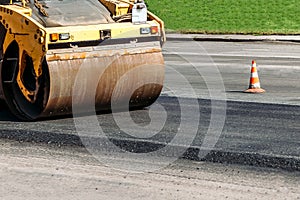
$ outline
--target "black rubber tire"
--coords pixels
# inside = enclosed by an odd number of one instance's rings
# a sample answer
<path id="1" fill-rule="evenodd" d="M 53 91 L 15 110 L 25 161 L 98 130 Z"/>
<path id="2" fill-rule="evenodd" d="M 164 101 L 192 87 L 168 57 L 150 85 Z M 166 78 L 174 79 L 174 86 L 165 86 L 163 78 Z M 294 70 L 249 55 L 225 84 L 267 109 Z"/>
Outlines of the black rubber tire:
<path id="1" fill-rule="evenodd" d="M 46 61 L 43 62 L 43 75 L 39 78 L 40 86 L 38 93 L 37 100 L 33 103 L 29 102 L 23 95 L 16 81 L 16 77 L 15 73 L 18 71 L 19 65 L 16 63 L 19 63 L 19 50 L 18 46 L 16 42 L 13 42 L 8 48 L 4 55 L 2 70 L 2 77 L 3 91 L 5 96 L 6 102 L 8 106 L 10 111 L 19 119 L 23 121 L 33 121 L 37 119 L 43 111 L 45 106 L 44 103 L 44 99 L 49 97 L 45 93 L 49 92 L 49 73 Z M 8 61 L 10 60 L 15 60 L 15 63 Z M 44 90 L 48 88 L 48 92 Z"/>

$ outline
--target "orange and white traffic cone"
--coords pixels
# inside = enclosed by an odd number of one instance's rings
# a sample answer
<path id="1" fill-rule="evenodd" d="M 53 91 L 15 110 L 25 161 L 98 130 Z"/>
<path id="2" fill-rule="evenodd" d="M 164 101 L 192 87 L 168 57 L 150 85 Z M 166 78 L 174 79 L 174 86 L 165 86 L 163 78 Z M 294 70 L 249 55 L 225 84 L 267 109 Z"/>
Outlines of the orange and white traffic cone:
<path id="1" fill-rule="evenodd" d="M 251 74 L 249 88 L 243 92 L 250 93 L 262 93 L 266 91 L 260 87 L 260 83 L 257 70 L 256 65 L 256 61 L 253 60 L 252 63 Z"/>

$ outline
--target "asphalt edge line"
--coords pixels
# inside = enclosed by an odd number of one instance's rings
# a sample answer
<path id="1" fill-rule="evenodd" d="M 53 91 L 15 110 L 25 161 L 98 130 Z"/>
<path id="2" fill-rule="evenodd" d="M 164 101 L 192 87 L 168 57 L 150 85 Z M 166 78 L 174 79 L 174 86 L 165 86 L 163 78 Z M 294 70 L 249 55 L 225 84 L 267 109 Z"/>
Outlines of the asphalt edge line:
<path id="1" fill-rule="evenodd" d="M 177 152 L 183 149 L 187 149 L 181 158 L 200 162 L 207 162 L 229 164 L 235 164 L 262 167 L 281 169 L 289 171 L 300 171 L 300 158 L 284 156 L 263 154 L 251 152 L 226 151 L 221 149 L 215 149 L 209 150 L 208 154 L 203 158 L 199 158 L 200 147 L 196 146 L 186 147 L 178 145 L 175 145 L 170 147 L 172 148 Z M 0 138 L 15 141 L 22 143 L 26 142 L 30 143 L 51 144 L 59 147 L 66 146 L 71 146 L 84 147 L 80 137 L 75 134 L 66 134 L 34 131 L 16 130 L 0 130 Z M 165 143 L 153 141 L 139 140 L 127 138 L 108 137 L 110 141 L 122 149 L 138 149 L 139 147 L 148 148 L 148 150 L 155 150 L 163 147 L 167 144 Z M 160 155 L 163 156 L 167 156 L 171 157 L 173 155 Z M 104 138 L 96 138 L 101 141 Z M 98 141 L 93 138 L 93 141 L 97 142 Z M 45 138 L 45 134 L 49 136 Z"/>

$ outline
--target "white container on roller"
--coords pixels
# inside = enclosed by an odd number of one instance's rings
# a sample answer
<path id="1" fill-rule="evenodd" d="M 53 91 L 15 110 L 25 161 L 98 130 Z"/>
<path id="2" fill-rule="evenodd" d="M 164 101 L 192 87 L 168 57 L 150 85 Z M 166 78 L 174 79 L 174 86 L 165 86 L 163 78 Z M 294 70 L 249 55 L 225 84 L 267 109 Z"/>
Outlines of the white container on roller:
<path id="1" fill-rule="evenodd" d="M 132 9 L 132 23 L 136 24 L 140 24 L 148 22 L 147 21 L 147 9 L 146 5 L 143 0 L 139 0 L 141 1 L 135 1 L 135 3 Z"/>

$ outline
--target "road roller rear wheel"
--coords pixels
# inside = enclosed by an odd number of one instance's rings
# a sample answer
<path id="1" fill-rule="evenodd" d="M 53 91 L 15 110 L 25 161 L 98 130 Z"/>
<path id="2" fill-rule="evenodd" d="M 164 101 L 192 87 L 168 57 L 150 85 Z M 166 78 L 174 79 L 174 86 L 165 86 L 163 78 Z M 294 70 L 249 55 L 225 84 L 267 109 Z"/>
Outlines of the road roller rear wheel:
<path id="1" fill-rule="evenodd" d="M 46 103 L 48 99 L 49 89 L 49 73 L 46 61 L 43 62 L 42 71 L 42 76 L 38 80 L 40 86 L 35 101 L 31 102 L 26 99 L 21 91 L 17 82 L 17 76 L 19 69 L 19 63 L 26 66 L 23 75 L 22 73 L 22 78 L 24 85 L 28 90 L 32 91 L 36 89 L 36 85 L 35 80 L 33 73 L 33 66 L 31 57 L 25 54 L 23 59 L 22 57 L 22 62 L 19 62 L 19 52 L 19 48 L 16 42 L 13 42 L 7 49 L 4 55 L 2 71 L 3 90 L 7 104 L 10 109 L 12 113 L 22 120 L 33 120 L 37 119 L 44 109 Z"/>

